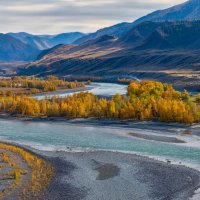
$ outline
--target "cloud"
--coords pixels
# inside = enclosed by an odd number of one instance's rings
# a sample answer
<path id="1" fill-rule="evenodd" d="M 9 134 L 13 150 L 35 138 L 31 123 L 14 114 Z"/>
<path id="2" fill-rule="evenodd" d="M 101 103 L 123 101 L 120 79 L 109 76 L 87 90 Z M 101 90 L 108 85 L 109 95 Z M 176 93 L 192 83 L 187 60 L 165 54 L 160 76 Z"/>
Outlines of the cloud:
<path id="1" fill-rule="evenodd" d="M 183 2 L 183 0 L 135 0 L 65 0 L 5 0 L 1 0 L 0 15 L 1 27 L 0 32 L 17 32 L 24 31 L 36 34 L 46 34 L 44 33 L 53 34 L 63 32 L 77 31 L 88 32 L 92 32 L 103 27 L 112 25 L 120 22 L 127 21 L 131 22 L 138 18 L 155 10 L 165 8 Z"/>

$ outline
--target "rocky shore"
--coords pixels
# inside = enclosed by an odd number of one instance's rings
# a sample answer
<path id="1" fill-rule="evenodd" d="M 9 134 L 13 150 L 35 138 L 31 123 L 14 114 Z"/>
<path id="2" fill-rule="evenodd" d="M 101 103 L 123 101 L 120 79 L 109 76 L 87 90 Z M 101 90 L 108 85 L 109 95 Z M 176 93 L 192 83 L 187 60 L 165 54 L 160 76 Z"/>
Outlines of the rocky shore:
<path id="1" fill-rule="evenodd" d="M 127 154 L 116 152 L 99 151 L 71 152 L 49 152 L 33 150 L 33 152 L 45 158 L 53 164 L 56 170 L 53 180 L 41 199 L 47 199 L 52 200 L 56 199 L 81 200 L 114 200 L 118 199 L 129 200 L 138 200 L 142 199 L 149 200 L 163 199 L 178 200 L 186 200 L 193 196 L 194 192 L 200 187 L 200 174 L 198 171 L 182 166 L 178 166 L 158 161 L 145 157 L 131 154 Z"/>

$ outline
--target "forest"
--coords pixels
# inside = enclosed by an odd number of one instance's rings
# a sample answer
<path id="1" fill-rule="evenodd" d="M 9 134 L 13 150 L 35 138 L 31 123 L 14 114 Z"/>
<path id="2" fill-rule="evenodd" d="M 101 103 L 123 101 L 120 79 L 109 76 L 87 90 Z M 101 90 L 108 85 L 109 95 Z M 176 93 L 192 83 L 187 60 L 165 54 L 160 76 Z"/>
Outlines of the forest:
<path id="1" fill-rule="evenodd" d="M 20 94 L 26 93 L 27 94 L 34 94 L 44 92 L 50 92 L 55 91 L 59 89 L 71 89 L 85 87 L 85 83 L 84 82 L 80 82 L 74 81 L 75 82 L 70 82 L 63 80 L 56 78 L 58 77 L 52 76 L 47 76 L 47 78 L 45 79 L 41 79 L 33 77 L 25 77 L 27 76 L 22 77 L 16 76 L 17 77 L 6 78 L 2 78 L 0 81 L 0 92 L 1 96 L 2 94 L 7 92 L 9 94 L 12 90 L 12 92 L 16 91 Z M 16 90 L 18 89 L 25 89 L 23 90 Z"/>
<path id="2" fill-rule="evenodd" d="M 165 122 L 175 122 L 188 124 L 192 124 L 200 121 L 200 95 L 196 95 L 195 99 L 191 97 L 187 91 L 180 92 L 175 90 L 172 85 L 151 81 L 144 81 L 140 82 L 131 82 L 127 89 L 127 95 L 123 95 L 117 94 L 110 99 L 100 98 L 89 92 L 82 92 L 65 98 L 55 97 L 55 96 L 49 99 L 38 100 L 27 95 L 17 95 L 13 94 L 5 95 L 5 94 L 0 97 L 0 112 L 7 113 L 14 115 L 41 117 L 43 116 L 52 117 L 79 118 L 87 118 L 92 117 L 99 118 L 125 119 L 140 120 L 157 120 Z"/>

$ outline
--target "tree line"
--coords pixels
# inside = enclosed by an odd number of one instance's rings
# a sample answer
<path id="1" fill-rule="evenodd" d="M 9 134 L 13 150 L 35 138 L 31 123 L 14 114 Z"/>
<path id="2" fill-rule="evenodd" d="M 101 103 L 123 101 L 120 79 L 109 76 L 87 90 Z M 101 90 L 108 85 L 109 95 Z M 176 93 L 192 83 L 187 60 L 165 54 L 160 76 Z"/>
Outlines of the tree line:
<path id="1" fill-rule="evenodd" d="M 132 82 L 127 89 L 127 95 L 123 95 L 117 94 L 110 99 L 103 98 L 99 98 L 93 94 L 88 92 L 82 92 L 65 98 L 55 97 L 50 99 L 38 100 L 25 95 L 19 96 L 16 95 L 4 96 L 0 98 L 0 111 L 15 114 L 19 114 L 25 116 L 33 116 L 37 117 L 41 116 L 75 118 L 86 118 L 90 117 L 101 118 L 126 119 L 141 120 L 157 120 L 167 122 L 176 122 L 190 124 L 200 121 L 200 106 L 197 102 L 193 101 L 187 91 L 181 92 L 175 90 L 171 85 L 150 81 L 144 81 L 140 82 Z"/>
<path id="2" fill-rule="evenodd" d="M 15 76 L 17 77 L 8 78 L 4 78 L 0 80 L 0 87 L 3 88 L 19 88 L 30 89 L 30 93 L 33 94 L 39 93 L 42 92 L 48 92 L 55 91 L 59 88 L 65 88 L 72 89 L 80 87 L 85 87 L 85 83 L 84 82 L 80 82 L 74 81 L 75 82 L 70 82 L 63 80 L 56 78 L 58 77 L 53 76 L 49 76 L 45 79 L 41 79 L 33 77 L 29 77 L 23 76 L 25 77 L 21 77 Z M 2 94 L 4 90 L 1 90 L 1 92 Z"/>

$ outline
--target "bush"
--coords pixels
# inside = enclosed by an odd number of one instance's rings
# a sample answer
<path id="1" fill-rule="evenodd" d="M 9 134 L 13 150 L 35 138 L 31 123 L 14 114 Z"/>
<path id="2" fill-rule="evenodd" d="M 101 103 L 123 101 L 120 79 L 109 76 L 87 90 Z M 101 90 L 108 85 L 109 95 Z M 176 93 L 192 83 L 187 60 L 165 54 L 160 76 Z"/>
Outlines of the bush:
<path id="1" fill-rule="evenodd" d="M 2 158 L 2 162 L 7 163 L 9 162 L 9 157 L 10 159 L 9 155 L 4 154 Z"/>
<path id="2" fill-rule="evenodd" d="M 21 174 L 20 170 L 14 170 L 13 175 L 14 178 L 16 183 L 18 183 L 20 179 L 21 175 Z"/>

